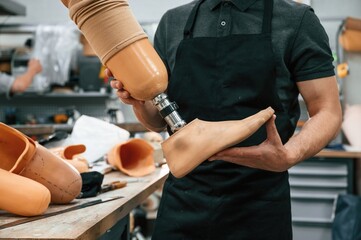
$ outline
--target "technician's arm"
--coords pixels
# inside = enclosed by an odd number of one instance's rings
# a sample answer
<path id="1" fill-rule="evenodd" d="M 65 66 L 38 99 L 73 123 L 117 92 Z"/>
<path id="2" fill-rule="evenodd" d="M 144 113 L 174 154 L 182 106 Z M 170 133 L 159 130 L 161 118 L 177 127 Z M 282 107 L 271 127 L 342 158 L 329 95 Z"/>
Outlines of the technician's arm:
<path id="1" fill-rule="evenodd" d="M 131 105 L 135 114 L 137 118 L 142 124 L 144 126 L 148 129 L 152 131 L 158 132 L 163 131 L 166 127 L 166 123 L 160 115 L 156 107 L 149 101 L 145 101 L 147 102 L 137 100 L 131 97 L 128 91 L 125 90 L 121 82 L 117 80 L 114 80 L 110 82 L 112 88 L 117 89 L 117 94 L 121 101 L 126 104 Z M 105 73 L 109 76 L 112 76 L 108 69 Z"/>
<path id="2" fill-rule="evenodd" d="M 299 133 L 289 140 L 287 144 L 285 145 L 288 151 L 294 153 L 295 161 L 296 163 L 304 159 L 311 157 L 317 153 L 333 139 L 338 133 L 340 129 L 342 118 L 342 112 L 339 97 L 336 78 L 333 77 L 326 78 L 308 81 L 300 82 L 297 84 L 300 92 L 305 101 L 308 112 L 310 117 Z"/>
<path id="3" fill-rule="evenodd" d="M 284 171 L 301 161 L 314 155 L 329 143 L 337 134 L 340 128 L 342 117 L 337 85 L 335 77 L 328 77 L 319 79 L 304 81 L 297 84 L 300 92 L 305 101 L 310 118 L 298 133 L 290 138 L 288 142 L 284 145 L 282 143 L 274 122 L 275 116 L 266 123 L 267 135 L 267 139 L 261 144 L 257 146 L 234 148 L 227 149 L 211 157 L 210 160 L 220 159 L 242 165 L 266 170 L 279 172 Z"/>

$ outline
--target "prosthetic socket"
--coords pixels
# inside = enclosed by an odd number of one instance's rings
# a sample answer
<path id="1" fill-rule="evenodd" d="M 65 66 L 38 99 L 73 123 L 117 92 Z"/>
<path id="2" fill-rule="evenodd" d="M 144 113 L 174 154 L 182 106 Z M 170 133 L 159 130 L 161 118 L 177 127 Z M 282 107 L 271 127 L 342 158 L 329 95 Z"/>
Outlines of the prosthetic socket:
<path id="1" fill-rule="evenodd" d="M 171 172 L 177 177 L 182 177 L 203 161 L 217 152 L 243 140 L 253 133 L 273 115 L 273 109 L 267 109 L 244 120 L 224 122 L 206 122 L 197 119 L 188 125 L 184 122 L 177 112 L 177 107 L 175 103 L 169 101 L 165 93 L 168 83 L 167 71 L 162 61 L 148 40 L 146 35 L 132 13 L 126 0 L 61 0 L 69 9 L 70 17 L 77 25 L 103 64 L 109 68 L 117 79 L 121 81 L 132 97 L 139 100 L 151 100 L 173 132 L 178 131 L 162 144 L 163 151 Z"/>
<path id="2" fill-rule="evenodd" d="M 78 196 L 81 190 L 82 184 L 82 180 L 80 175 L 74 167 L 55 155 L 45 148 L 15 129 L 0 122 L 0 181 L 1 179 L 0 190 L 2 196 L 0 199 L 0 208 L 16 214 L 27 216 L 42 214 L 47 209 L 49 202 L 61 204 L 70 202 Z"/>
<path id="3" fill-rule="evenodd" d="M 50 148 L 52 149 L 48 149 L 57 156 L 68 162 L 70 164 L 80 173 L 88 172 L 89 171 L 89 167 L 87 159 L 84 158 L 81 154 L 85 152 L 86 150 L 86 146 L 82 144 L 76 144 L 72 145 L 69 145 L 64 147 Z"/>
<path id="4" fill-rule="evenodd" d="M 153 155 L 154 149 L 149 143 L 142 139 L 133 138 L 123 143 L 116 144 L 107 154 L 107 159 L 108 163 L 120 171 L 130 176 L 135 177 L 141 177 L 149 174 L 155 171 L 155 164 Z"/>

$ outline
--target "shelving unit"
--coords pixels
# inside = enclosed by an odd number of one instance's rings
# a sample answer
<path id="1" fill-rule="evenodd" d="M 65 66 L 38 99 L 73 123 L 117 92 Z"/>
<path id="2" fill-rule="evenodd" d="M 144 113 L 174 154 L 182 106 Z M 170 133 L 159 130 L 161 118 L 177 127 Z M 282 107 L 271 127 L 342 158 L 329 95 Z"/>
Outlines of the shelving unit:
<path id="1" fill-rule="evenodd" d="M 45 121 L 52 115 L 66 111 L 68 109 L 76 109 L 79 113 L 91 116 L 103 118 L 107 116 L 106 102 L 112 98 L 111 94 L 100 93 L 96 92 L 88 92 L 84 93 L 74 93 L 70 94 L 50 93 L 39 94 L 35 93 L 28 93 L 17 95 L 8 100 L 5 95 L 0 95 L 0 121 L 5 121 L 5 115 L 6 109 L 16 109 L 17 121 L 22 124 L 26 118 L 31 115 L 41 118 Z"/>

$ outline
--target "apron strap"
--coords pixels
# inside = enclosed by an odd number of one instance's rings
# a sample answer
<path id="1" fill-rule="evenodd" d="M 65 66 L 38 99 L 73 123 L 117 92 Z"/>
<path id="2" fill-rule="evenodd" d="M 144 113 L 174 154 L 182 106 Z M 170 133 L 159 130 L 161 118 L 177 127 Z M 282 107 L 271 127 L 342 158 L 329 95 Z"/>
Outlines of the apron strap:
<path id="1" fill-rule="evenodd" d="M 199 0 L 201 1 L 198 1 L 194 8 L 192 10 L 187 21 L 186 25 L 184 29 L 184 33 L 183 35 L 184 39 L 192 38 L 193 34 L 193 29 L 196 17 L 198 13 L 199 8 L 202 2 L 203 4 L 204 0 Z"/>
<path id="2" fill-rule="evenodd" d="M 263 20 L 262 29 L 262 33 L 271 33 L 272 27 L 272 23 L 273 5 L 273 0 L 264 0 L 264 9 Z"/>

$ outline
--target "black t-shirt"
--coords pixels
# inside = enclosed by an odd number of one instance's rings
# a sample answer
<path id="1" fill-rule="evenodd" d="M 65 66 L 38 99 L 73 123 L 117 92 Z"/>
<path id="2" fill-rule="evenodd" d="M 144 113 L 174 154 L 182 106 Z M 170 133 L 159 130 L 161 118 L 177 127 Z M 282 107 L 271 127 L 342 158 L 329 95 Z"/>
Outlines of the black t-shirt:
<path id="1" fill-rule="evenodd" d="M 316 79 L 334 75 L 333 57 L 329 45 L 329 39 L 319 20 L 311 7 L 288 0 L 274 0 L 274 5 L 272 21 L 272 45 L 276 63 L 277 87 L 278 93 L 284 107 L 290 115 L 291 120 L 295 125 L 299 117 L 298 92 L 296 82 Z M 220 37 L 232 34 L 257 34 L 261 33 L 264 5 L 264 0 L 231 0 L 227 1 L 217 0 L 206 0 L 200 7 L 194 28 L 193 37 Z M 183 37 L 184 26 L 192 9 L 197 1 L 189 3 L 167 11 L 162 18 L 159 24 L 154 41 L 155 48 L 166 65 L 170 75 L 174 67 L 177 48 Z"/>

